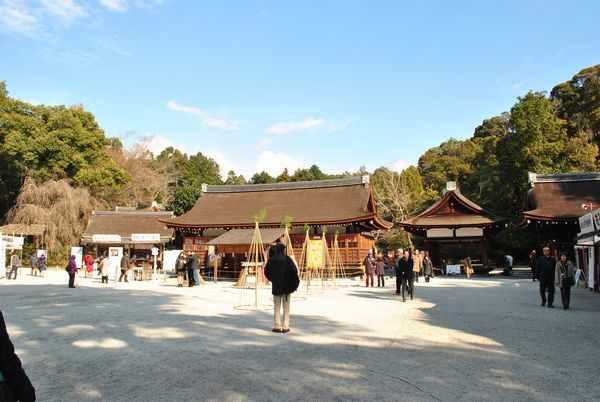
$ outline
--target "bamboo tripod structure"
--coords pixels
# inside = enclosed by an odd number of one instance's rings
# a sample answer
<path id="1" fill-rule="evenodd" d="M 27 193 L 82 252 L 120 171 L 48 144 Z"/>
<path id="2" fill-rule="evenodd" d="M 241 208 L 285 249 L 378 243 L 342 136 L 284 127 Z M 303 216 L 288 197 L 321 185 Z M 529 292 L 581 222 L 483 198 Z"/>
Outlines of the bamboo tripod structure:
<path id="1" fill-rule="evenodd" d="M 264 273 L 264 267 L 267 261 L 267 256 L 265 252 L 263 243 L 259 227 L 258 222 L 255 222 L 255 228 L 246 263 L 246 266 L 237 283 L 243 283 L 241 294 L 240 292 L 240 300 L 237 307 L 242 307 L 242 299 L 248 275 L 244 271 L 254 268 L 255 283 L 254 284 L 254 307 L 259 309 L 260 303 L 260 294 L 261 284 Z"/>
<path id="2" fill-rule="evenodd" d="M 336 232 L 334 239 L 334 242 L 332 252 L 332 259 L 333 281 L 334 287 L 337 287 L 336 279 L 338 276 L 344 279 L 348 278 L 347 277 L 346 269 L 343 258 L 342 259 L 338 241 L 338 236 Z"/>

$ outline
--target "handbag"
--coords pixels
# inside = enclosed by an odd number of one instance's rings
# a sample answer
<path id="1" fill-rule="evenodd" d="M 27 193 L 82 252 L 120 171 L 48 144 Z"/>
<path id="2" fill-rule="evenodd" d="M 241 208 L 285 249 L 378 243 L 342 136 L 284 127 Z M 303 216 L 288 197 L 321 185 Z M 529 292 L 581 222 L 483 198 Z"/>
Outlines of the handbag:
<path id="1" fill-rule="evenodd" d="M 566 287 L 570 287 L 574 286 L 575 282 L 573 277 L 563 276 L 563 286 Z"/>

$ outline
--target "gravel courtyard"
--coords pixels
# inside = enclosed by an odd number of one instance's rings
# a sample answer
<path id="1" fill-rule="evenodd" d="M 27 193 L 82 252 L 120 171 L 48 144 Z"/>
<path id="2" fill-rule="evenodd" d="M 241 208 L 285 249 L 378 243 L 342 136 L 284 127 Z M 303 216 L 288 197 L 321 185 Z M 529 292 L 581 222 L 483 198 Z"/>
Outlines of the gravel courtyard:
<path id="1" fill-rule="evenodd" d="M 384 288 L 365 288 L 359 283 L 322 292 L 298 292 L 292 300 L 291 333 L 283 334 L 272 333 L 272 310 L 236 309 L 242 292 L 230 283 L 208 284 L 195 288 L 177 288 L 174 278 L 164 282 L 101 285 L 99 279 L 76 278 L 77 289 L 67 289 L 65 272 L 49 271 L 44 279 L 23 275 L 16 281 L 0 281 L 1 306 L 11 338 L 41 401 L 184 401 L 207 400 L 245 401 L 284 400 L 397 400 L 424 401 L 483 400 L 521 400 L 587 401 L 600 399 L 600 295 L 574 287 L 570 311 L 562 310 L 558 292 L 555 310 L 540 306 L 537 284 L 527 280 L 496 278 L 436 278 L 430 283 L 418 283 L 415 300 L 404 303 L 394 293 L 394 280 L 389 280 Z"/>

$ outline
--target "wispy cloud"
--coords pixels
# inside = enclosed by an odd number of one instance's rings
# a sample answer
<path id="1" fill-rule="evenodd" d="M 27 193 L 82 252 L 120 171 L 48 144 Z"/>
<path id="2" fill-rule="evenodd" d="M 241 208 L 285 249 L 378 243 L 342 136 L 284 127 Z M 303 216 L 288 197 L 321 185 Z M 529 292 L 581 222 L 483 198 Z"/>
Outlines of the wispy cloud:
<path id="1" fill-rule="evenodd" d="M 400 160 L 400 159 L 393 162 L 390 167 L 390 170 L 400 173 L 412 164 L 404 160 Z"/>
<path id="2" fill-rule="evenodd" d="M 516 90 L 521 88 L 525 85 L 525 81 L 523 80 L 520 81 L 511 85 L 510 86 L 510 90 Z"/>
<path id="3" fill-rule="evenodd" d="M 128 1 L 126 0 L 100 0 L 101 5 L 102 5 L 108 9 L 108 10 L 118 12 L 123 12 L 127 10 L 129 6 Z"/>
<path id="4" fill-rule="evenodd" d="M 255 148 L 261 150 L 265 148 L 265 147 L 269 145 L 273 142 L 271 139 L 267 138 L 259 138 L 256 143 Z"/>
<path id="5" fill-rule="evenodd" d="M 340 123 L 332 123 L 323 118 L 318 118 L 310 117 L 300 121 L 279 122 L 268 127 L 265 131 L 270 134 L 274 134 L 278 135 L 290 133 L 301 130 L 314 131 L 320 130 L 327 131 L 343 131 L 353 120 L 347 120 Z"/>
<path id="6" fill-rule="evenodd" d="M 180 112 L 194 115 L 199 118 L 204 126 L 212 127 L 227 130 L 238 130 L 242 122 L 239 121 L 228 120 L 224 118 L 231 113 L 229 109 L 221 109 L 213 114 L 201 109 L 195 107 L 182 105 L 170 100 L 166 105 L 169 109 Z"/>
<path id="7" fill-rule="evenodd" d="M 112 38 L 97 39 L 97 45 L 102 48 L 109 51 L 122 56 L 129 57 L 132 55 L 132 52 L 123 47 L 119 42 L 119 40 Z"/>
<path id="8" fill-rule="evenodd" d="M 77 20 L 86 18 L 90 15 L 84 10 L 83 6 L 79 4 L 74 0 L 42 0 L 42 3 L 47 13 L 57 18 L 62 22 L 66 24 L 69 24 Z"/>
<path id="9" fill-rule="evenodd" d="M 565 49 L 564 48 L 560 48 L 562 49 L 554 55 L 554 59 L 556 59 L 554 60 L 562 58 L 565 53 Z"/>
<path id="10" fill-rule="evenodd" d="M 41 18 L 39 10 L 25 4 L 24 2 L 16 0 L 8 0 L 0 3 L 0 30 L 7 33 L 12 34 L 28 35 L 29 36 L 34 35 L 39 29 L 41 21 Z"/>

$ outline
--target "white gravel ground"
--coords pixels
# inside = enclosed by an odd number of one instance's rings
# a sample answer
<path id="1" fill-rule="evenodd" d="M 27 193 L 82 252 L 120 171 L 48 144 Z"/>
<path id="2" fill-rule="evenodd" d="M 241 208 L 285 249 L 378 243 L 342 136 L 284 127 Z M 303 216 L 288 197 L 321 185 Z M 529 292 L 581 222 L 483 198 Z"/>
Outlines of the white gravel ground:
<path id="1" fill-rule="evenodd" d="M 229 400 L 235 401 L 296 400 L 408 400 L 588 401 L 600 399 L 600 294 L 573 288 L 571 310 L 562 310 L 558 292 L 555 310 L 539 306 L 537 284 L 527 280 L 476 278 L 469 280 L 437 277 L 430 284 L 418 283 L 415 300 L 404 303 L 394 293 L 393 278 L 385 288 L 354 286 L 296 295 L 292 301 L 291 333 L 272 334 L 272 310 L 235 309 L 241 293 L 230 281 L 193 288 L 177 288 L 175 281 L 102 285 L 98 279 L 77 278 L 77 289 L 67 289 L 65 272 L 49 271 L 44 279 L 23 275 L 15 281 L 0 280 L 0 305 L 12 339 L 41 401 L 162 401 Z"/>

